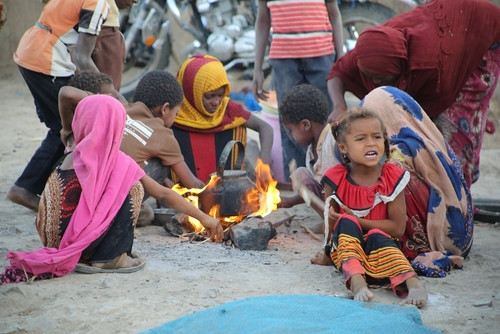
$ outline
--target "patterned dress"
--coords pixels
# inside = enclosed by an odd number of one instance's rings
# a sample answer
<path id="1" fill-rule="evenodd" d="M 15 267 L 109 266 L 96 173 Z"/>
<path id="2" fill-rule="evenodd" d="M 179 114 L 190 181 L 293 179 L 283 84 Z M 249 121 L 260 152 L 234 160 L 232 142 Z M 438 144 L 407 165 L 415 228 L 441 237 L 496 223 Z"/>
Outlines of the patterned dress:
<path id="1" fill-rule="evenodd" d="M 391 236 L 379 229 L 363 230 L 356 217 L 345 213 L 340 209 L 343 214 L 337 221 L 333 228 L 333 234 L 329 240 L 325 250 L 332 260 L 336 268 L 343 271 L 346 284 L 349 285 L 349 279 L 355 274 L 361 274 L 366 277 L 368 283 L 383 284 L 388 278 L 392 288 L 399 296 L 403 297 L 407 291 L 401 286 L 407 279 L 416 275 L 409 262 L 399 248 L 397 243 Z M 387 203 L 392 202 L 398 195 L 402 193 L 410 178 L 409 172 L 387 162 L 383 167 L 381 175 L 377 183 L 369 186 L 356 185 L 350 177 L 348 168 L 340 164 L 333 167 L 326 171 L 322 180 L 322 184 L 328 184 L 333 190 L 332 195 L 327 199 L 326 204 L 331 201 L 348 206 L 357 217 L 373 220 L 387 219 Z"/>
<path id="2" fill-rule="evenodd" d="M 58 248 L 62 237 L 79 202 L 81 191 L 80 183 L 73 169 L 63 170 L 57 167 L 48 179 L 46 187 L 41 198 L 36 224 L 42 243 L 46 247 Z M 131 189 L 124 203 L 106 232 L 92 243 L 82 254 L 81 262 L 107 262 L 125 252 L 130 253 L 132 248 L 134 227 L 137 221 L 142 197 L 144 191 L 141 183 L 137 182 Z"/>

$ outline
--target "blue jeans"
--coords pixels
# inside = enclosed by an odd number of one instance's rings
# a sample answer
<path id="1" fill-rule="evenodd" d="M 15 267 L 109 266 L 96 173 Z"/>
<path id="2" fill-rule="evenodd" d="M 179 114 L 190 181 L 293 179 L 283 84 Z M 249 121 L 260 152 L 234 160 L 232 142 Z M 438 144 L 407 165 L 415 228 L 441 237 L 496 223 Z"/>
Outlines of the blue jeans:
<path id="1" fill-rule="evenodd" d="M 268 60 L 273 70 L 273 82 L 279 106 L 281 100 L 286 93 L 293 87 L 300 84 L 309 84 L 313 85 L 323 92 L 327 98 L 329 105 L 329 111 L 333 109 L 332 103 L 329 97 L 327 87 L 327 77 L 334 62 L 334 54 L 326 56 L 309 58 L 298 58 L 276 59 Z M 305 166 L 305 154 L 307 148 L 300 145 L 294 141 L 289 132 L 283 124 L 280 114 L 280 130 L 282 142 L 282 150 L 284 173 L 285 180 L 288 180 L 290 175 L 289 164 L 292 159 L 296 161 L 296 167 Z"/>

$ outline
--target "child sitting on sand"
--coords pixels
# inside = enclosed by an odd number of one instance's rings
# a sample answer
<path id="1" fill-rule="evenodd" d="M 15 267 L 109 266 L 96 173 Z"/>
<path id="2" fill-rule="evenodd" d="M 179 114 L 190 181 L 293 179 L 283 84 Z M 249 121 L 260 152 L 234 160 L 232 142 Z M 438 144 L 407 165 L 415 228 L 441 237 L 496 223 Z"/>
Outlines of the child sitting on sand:
<path id="1" fill-rule="evenodd" d="M 313 263 L 322 264 L 334 263 L 335 267 L 343 272 L 346 287 L 352 291 L 355 300 L 366 301 L 373 299 L 374 295 L 368 288 L 368 283 L 382 285 L 389 283 L 392 289 L 399 297 L 406 298 L 406 303 L 421 307 L 427 302 L 427 292 L 411 265 L 394 240 L 404 234 L 406 223 L 406 207 L 404 190 L 410 179 L 409 172 L 393 164 L 386 162 L 389 157 L 389 143 L 386 130 L 381 120 L 376 114 L 365 108 L 354 108 L 347 112 L 332 128 L 343 162 L 327 170 L 322 180 L 326 198 L 325 215 L 327 222 L 325 253 L 312 260 Z"/>
<path id="2" fill-rule="evenodd" d="M 177 79 L 181 85 L 184 93 L 184 98 L 179 112 L 172 127 L 186 162 L 193 173 L 205 183 L 210 179 L 210 175 L 217 170 L 218 161 L 226 144 L 232 140 L 239 140 L 246 146 L 247 134 L 247 128 L 254 130 L 259 134 L 260 150 L 260 157 L 264 163 L 270 164 L 273 139 L 273 128 L 257 116 L 252 114 L 241 105 L 229 99 L 230 85 L 224 66 L 218 59 L 209 55 L 195 55 L 184 62 L 178 72 Z M 238 153 L 236 148 L 227 163 L 227 169 L 233 169 Z"/>
<path id="3" fill-rule="evenodd" d="M 170 187 L 174 184 L 168 177 L 172 169 L 177 176 L 177 181 L 187 188 L 202 188 L 205 184 L 193 175 L 185 162 L 177 142 L 170 127 L 179 110 L 183 95 L 181 87 L 174 76 L 168 72 L 160 70 L 155 70 L 147 73 L 138 83 L 132 103 L 127 102 L 118 94 L 114 91 L 111 80 L 105 73 L 83 72 L 78 74 L 70 81 L 71 87 L 63 87 L 60 93 L 60 106 L 63 123 L 63 130 L 68 129 L 67 125 L 71 120 L 74 107 L 79 100 L 91 93 L 111 94 L 120 99 L 125 105 L 127 112 L 127 121 L 123 139 L 120 149 L 125 153 L 130 156 L 145 170 L 146 174 L 161 184 Z M 139 220 L 137 226 L 147 225 L 153 218 L 153 210 L 147 203 L 143 203 Z M 64 138 L 68 135 L 64 133 L 62 137 Z M 144 199 L 149 198 L 146 193 Z"/>
<path id="4" fill-rule="evenodd" d="M 311 195 L 315 195 L 320 201 L 313 201 L 309 204 L 322 218 L 324 204 L 319 202 L 324 201 L 323 187 L 319 184 L 325 171 L 332 166 L 341 162 L 335 156 L 336 143 L 333 137 L 330 125 L 326 122 L 329 112 L 328 101 L 322 92 L 314 86 L 309 84 L 302 84 L 293 87 L 284 97 L 279 108 L 283 123 L 287 127 L 295 141 L 299 144 L 307 148 L 305 166 L 290 172 L 293 189 L 300 187 L 306 187 Z M 305 201 L 299 193 L 295 193 L 291 196 L 281 196 L 280 208 L 289 208 Z M 303 164 L 297 161 L 298 165 Z"/>

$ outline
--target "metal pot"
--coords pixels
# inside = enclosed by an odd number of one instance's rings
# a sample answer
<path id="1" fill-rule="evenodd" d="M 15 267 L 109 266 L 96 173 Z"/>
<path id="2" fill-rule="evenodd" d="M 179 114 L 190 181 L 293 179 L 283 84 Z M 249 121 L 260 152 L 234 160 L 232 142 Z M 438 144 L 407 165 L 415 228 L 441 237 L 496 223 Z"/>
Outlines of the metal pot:
<path id="1" fill-rule="evenodd" d="M 260 206 L 256 184 L 249 178 L 246 172 L 243 168 L 244 152 L 244 146 L 241 141 L 231 140 L 225 146 L 218 161 L 218 165 L 216 174 L 219 176 L 216 183 L 213 187 L 208 187 L 198 195 L 199 199 L 200 209 L 207 214 L 213 206 L 220 205 L 219 216 L 224 217 L 243 215 L 248 215 L 258 210 Z M 227 159 L 235 145 L 238 145 L 238 156 L 233 170 L 224 170 Z M 250 201 L 246 199 L 250 192 L 253 196 Z"/>

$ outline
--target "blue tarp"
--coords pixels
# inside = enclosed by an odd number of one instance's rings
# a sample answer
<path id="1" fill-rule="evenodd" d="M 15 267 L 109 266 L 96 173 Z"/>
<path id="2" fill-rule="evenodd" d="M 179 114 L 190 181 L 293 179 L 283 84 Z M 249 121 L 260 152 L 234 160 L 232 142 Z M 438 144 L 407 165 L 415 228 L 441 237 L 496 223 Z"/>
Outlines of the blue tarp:
<path id="1" fill-rule="evenodd" d="M 274 295 L 254 297 L 225 303 L 218 306 L 197 312 L 175 320 L 158 327 L 142 332 L 147 334 L 168 333 L 182 334 L 205 333 L 213 334 L 222 333 L 254 334 L 259 333 L 265 334 L 296 333 L 380 333 L 387 334 L 396 333 L 414 334 L 441 333 L 423 325 L 418 309 L 413 306 L 403 306 L 382 304 L 373 302 L 362 302 L 329 296 L 308 294 L 293 294 L 291 295 Z"/>

